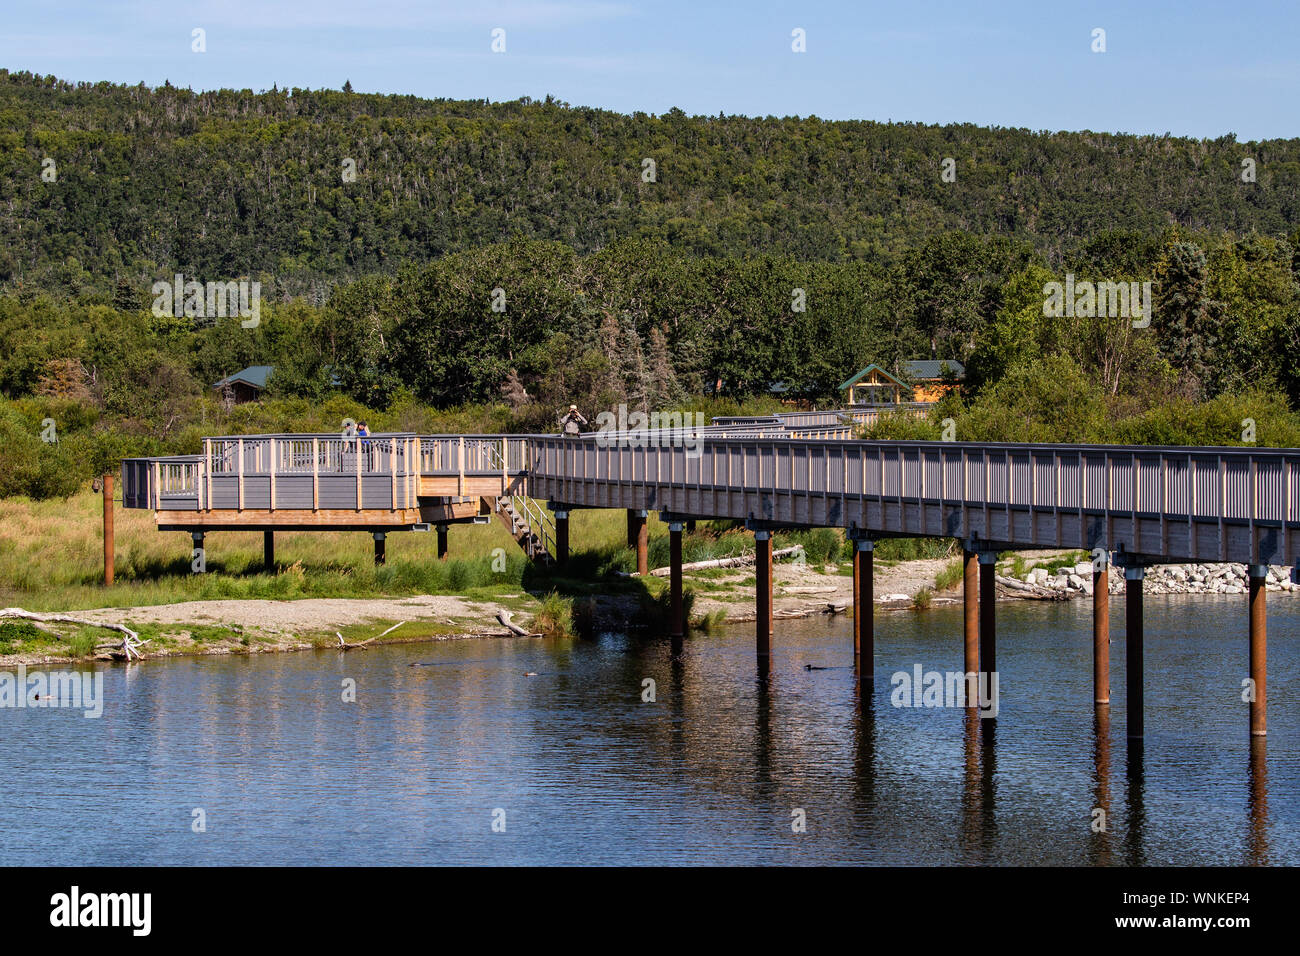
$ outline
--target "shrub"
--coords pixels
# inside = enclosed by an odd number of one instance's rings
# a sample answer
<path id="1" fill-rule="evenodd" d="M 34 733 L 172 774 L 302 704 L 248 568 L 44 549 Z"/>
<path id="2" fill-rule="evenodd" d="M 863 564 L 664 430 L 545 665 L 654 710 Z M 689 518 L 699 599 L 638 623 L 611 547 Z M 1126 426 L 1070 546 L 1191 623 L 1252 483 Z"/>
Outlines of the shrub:
<path id="1" fill-rule="evenodd" d="M 570 637 L 575 635 L 572 599 L 563 597 L 553 591 L 544 597 L 533 619 L 532 628 L 546 637 Z"/>
<path id="2" fill-rule="evenodd" d="M 935 590 L 941 592 L 953 587 L 963 580 L 964 574 L 964 567 L 962 559 L 957 559 L 948 563 L 935 577 Z"/>

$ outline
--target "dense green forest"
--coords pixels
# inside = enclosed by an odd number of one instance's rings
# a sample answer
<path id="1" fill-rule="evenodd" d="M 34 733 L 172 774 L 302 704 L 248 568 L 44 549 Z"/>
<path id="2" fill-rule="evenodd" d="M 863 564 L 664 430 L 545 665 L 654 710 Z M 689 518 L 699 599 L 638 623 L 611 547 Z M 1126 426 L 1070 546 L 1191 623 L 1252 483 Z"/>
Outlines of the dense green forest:
<path id="1" fill-rule="evenodd" d="M 122 454 L 194 450 L 201 433 L 336 428 L 343 417 L 367 416 L 377 428 L 522 430 L 553 427 L 556 410 L 575 400 L 589 413 L 618 404 L 721 412 L 772 408 L 768 387 L 779 380 L 823 407 L 837 403 L 839 383 L 865 364 L 934 357 L 962 360 L 970 373 L 964 396 L 945 405 L 962 438 L 1240 443 L 1244 417 L 1258 420 L 1258 444 L 1298 444 L 1300 388 L 1300 139 L 1264 143 L 799 119 L 623 115 L 547 101 L 492 104 L 298 90 L 260 93 L 78 84 L 0 71 L 0 397 L 0 494 L 63 494 Z M 199 281 L 250 278 L 263 283 L 259 322 L 155 314 L 151 286 L 178 273 Z M 1113 317 L 1044 317 L 1044 288 L 1065 278 L 1153 284 L 1150 327 Z M 276 367 L 265 402 L 227 410 L 211 384 L 253 363 Z M 891 422 L 879 434 L 931 436 L 937 424 Z M 956 158 L 956 182 L 940 178 L 945 156 Z M 1245 158 L 1255 160 L 1256 181 L 1242 181 Z M 344 159 L 356 161 L 356 179 L 344 182 Z"/>
<path id="2" fill-rule="evenodd" d="M 1228 136 L 1210 142 L 1183 138 L 784 118 L 624 115 L 547 100 L 495 103 L 305 90 L 195 92 L 179 88 L 66 83 L 52 78 L 0 71 L 0 203 L 0 282 L 109 290 L 119 281 L 146 286 L 174 270 L 214 277 L 261 273 L 277 292 L 325 297 L 329 282 L 517 238 L 555 240 L 585 255 L 622 238 L 661 238 L 686 255 L 725 257 L 774 252 L 802 260 L 874 261 L 951 230 L 1022 240 L 1056 266 L 1067 253 L 1100 232 L 1115 229 L 1156 233 L 1168 228 L 1282 235 L 1300 219 L 1300 139 L 1243 144 Z M 942 161 L 954 159 L 956 182 L 943 182 Z M 1255 162 L 1255 183 L 1241 181 L 1245 159 Z M 57 182 L 41 179 L 44 160 L 53 159 Z M 642 181 L 645 159 L 654 160 L 654 182 Z M 344 160 L 355 161 L 355 181 L 344 182 Z"/>

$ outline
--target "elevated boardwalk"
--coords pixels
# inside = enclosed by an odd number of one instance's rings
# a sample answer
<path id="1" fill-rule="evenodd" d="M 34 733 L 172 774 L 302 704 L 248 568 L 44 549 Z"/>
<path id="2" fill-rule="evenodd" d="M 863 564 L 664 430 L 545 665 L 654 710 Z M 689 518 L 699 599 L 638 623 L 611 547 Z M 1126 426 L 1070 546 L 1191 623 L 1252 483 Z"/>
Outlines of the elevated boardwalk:
<path id="1" fill-rule="evenodd" d="M 1300 449 L 860 441 L 851 437 L 855 424 L 883 413 L 878 409 L 721 419 L 708 427 L 563 436 L 380 434 L 357 439 L 336 434 L 229 436 L 205 439 L 200 455 L 123 460 L 123 505 L 154 510 L 158 529 L 190 531 L 197 549 L 208 531 L 261 529 L 266 533 L 266 564 L 272 567 L 275 530 L 362 530 L 374 533 L 376 563 L 384 562 L 383 539 L 390 531 L 439 529 L 439 557 L 446 557 L 448 524 L 497 517 L 535 561 L 567 561 L 570 511 L 581 508 L 616 508 L 628 511 L 628 539 L 641 573 L 648 571 L 646 517 L 653 510 L 670 525 L 670 631 L 676 641 L 687 630 L 682 611 L 682 532 L 695 518 L 744 521 L 756 540 L 757 655 L 764 670 L 769 657 L 772 619 L 772 532 L 780 528 L 837 527 L 846 529 L 854 547 L 855 604 L 854 649 L 863 683 L 870 684 L 873 654 L 872 561 L 874 539 L 904 536 L 951 537 L 962 541 L 965 567 L 965 674 L 996 674 L 995 569 L 998 552 L 1017 549 L 1076 548 L 1092 552 L 1094 565 L 1094 704 L 1109 706 L 1109 564 L 1120 564 L 1125 574 L 1129 737 L 1142 737 L 1142 581 L 1146 565 L 1171 562 L 1244 562 L 1249 577 L 1251 733 L 1265 734 L 1265 581 L 1269 565 L 1300 565 Z M 967 707 L 986 704 L 971 694 Z"/>
<path id="2" fill-rule="evenodd" d="M 690 518 L 723 518 L 776 527 L 841 527 L 861 535 L 951 537 L 1002 548 L 1077 548 L 1125 553 L 1149 563 L 1178 561 L 1292 564 L 1300 555 L 1300 450 L 1277 449 L 930 442 L 864 442 L 843 437 L 848 425 L 819 421 L 789 425 L 775 418 L 747 420 L 691 430 L 561 436 L 376 434 L 360 440 L 332 434 L 207 437 L 201 455 L 123 460 L 123 505 L 154 510 L 159 530 L 306 529 L 401 530 L 485 514 L 483 502 L 526 497 L 548 502 L 553 510 L 609 508 L 661 511 Z"/>
<path id="3" fill-rule="evenodd" d="M 796 441 L 704 435 L 696 447 L 614 447 L 592 435 L 574 439 L 543 435 L 529 439 L 529 495 L 573 507 L 650 509 L 699 518 L 728 518 L 781 527 L 840 527 L 871 536 L 930 536 L 975 539 L 1000 548 L 1078 548 L 1125 552 L 1152 562 L 1293 563 L 1300 519 L 1300 451 L 1289 449 L 843 441 L 810 439 Z"/>

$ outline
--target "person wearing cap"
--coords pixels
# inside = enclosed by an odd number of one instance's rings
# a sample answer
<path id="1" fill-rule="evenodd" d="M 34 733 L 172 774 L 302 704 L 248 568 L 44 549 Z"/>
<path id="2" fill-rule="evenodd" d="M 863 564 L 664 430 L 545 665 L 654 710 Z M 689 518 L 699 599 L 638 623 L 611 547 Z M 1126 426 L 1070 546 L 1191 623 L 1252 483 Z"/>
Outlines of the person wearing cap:
<path id="1" fill-rule="evenodd" d="M 587 419 L 581 415 L 575 404 L 571 404 L 566 414 L 559 419 L 560 424 L 566 437 L 577 436 L 581 432 L 581 427 L 588 424 Z"/>

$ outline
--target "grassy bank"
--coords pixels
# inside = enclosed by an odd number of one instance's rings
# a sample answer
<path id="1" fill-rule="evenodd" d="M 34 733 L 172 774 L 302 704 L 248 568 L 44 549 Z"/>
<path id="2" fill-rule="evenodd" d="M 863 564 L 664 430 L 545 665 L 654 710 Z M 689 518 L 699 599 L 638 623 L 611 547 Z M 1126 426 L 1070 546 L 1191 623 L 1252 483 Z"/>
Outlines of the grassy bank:
<path id="1" fill-rule="evenodd" d="M 386 566 L 374 568 L 372 538 L 364 532 L 277 532 L 274 571 L 263 568 L 261 532 L 213 532 L 206 537 L 206 574 L 191 573 L 191 541 L 185 532 L 157 532 L 151 512 L 117 507 L 115 514 L 115 585 L 102 587 L 101 498 L 88 492 L 63 500 L 0 499 L 0 604 L 38 610 L 71 610 L 105 606 L 122 607 L 224 599 L 358 598 L 413 594 L 454 594 L 485 597 L 524 589 L 538 595 L 553 590 L 575 596 L 624 589 L 656 597 L 667 581 L 654 577 L 633 584 L 613 573 L 635 571 L 635 557 L 626 544 L 626 517 L 621 510 L 577 510 L 571 516 L 572 559 L 565 569 L 549 573 L 531 567 L 500 523 L 451 526 L 449 561 L 437 561 L 435 534 L 402 533 L 389 536 Z M 684 541 L 684 561 L 695 562 L 752 551 L 753 536 L 734 522 L 703 522 Z M 849 558 L 842 531 L 821 529 L 777 535 L 776 547 L 803 544 L 809 564 L 843 565 Z M 667 527 L 653 515 L 649 523 L 649 560 L 652 568 L 668 564 Z M 924 542 L 880 542 L 892 558 L 905 559 L 928 551 Z"/>

